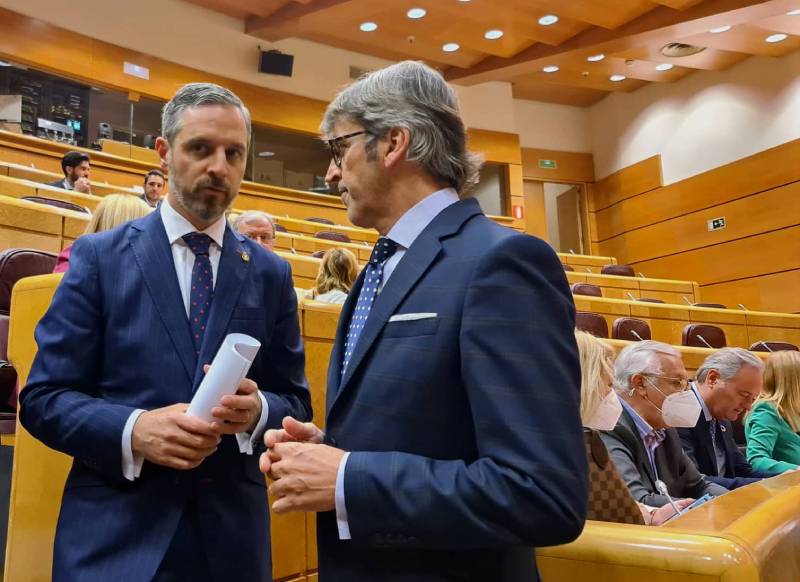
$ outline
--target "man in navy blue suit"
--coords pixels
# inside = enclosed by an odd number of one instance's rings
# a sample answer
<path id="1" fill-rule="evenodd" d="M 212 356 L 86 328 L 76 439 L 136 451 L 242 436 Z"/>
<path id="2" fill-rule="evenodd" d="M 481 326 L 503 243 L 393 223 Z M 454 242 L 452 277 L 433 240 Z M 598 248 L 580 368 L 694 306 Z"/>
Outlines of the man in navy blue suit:
<path id="1" fill-rule="evenodd" d="M 477 179 L 480 162 L 466 150 L 466 130 L 459 116 L 455 94 L 438 73 L 421 63 L 404 62 L 370 74 L 339 94 L 328 108 L 321 128 L 333 155 L 326 180 L 337 185 L 353 224 L 376 229 L 381 236 L 343 308 L 329 366 L 326 431 L 291 419 L 264 437 L 270 451 L 262 455 L 261 468 L 273 477 L 274 511 L 317 511 L 320 581 L 510 581 L 538 579 L 533 547 L 571 542 L 582 531 L 587 505 L 587 467 L 579 414 L 580 369 L 574 335 L 574 306 L 563 270 L 554 251 L 543 241 L 500 226 L 483 214 L 476 200 L 461 196 Z"/>
<path id="2" fill-rule="evenodd" d="M 45 444 L 75 458 L 65 486 L 55 541 L 53 575 L 54 581 L 271 581 L 268 507 L 264 480 L 254 455 L 267 427 L 277 427 L 285 415 L 312 418 L 291 273 L 288 263 L 227 227 L 224 213 L 237 194 L 246 165 L 251 116 L 237 96 L 213 84 L 192 84 L 182 87 L 163 110 L 163 136 L 155 143 L 171 183 L 167 200 L 150 215 L 107 232 L 81 237 L 74 245 L 69 269 L 35 334 L 39 349 L 26 387 L 20 394 L 22 424 Z M 245 381 L 214 410 L 211 424 L 185 414 L 186 407 L 227 333 L 248 333 L 263 344 Z"/>

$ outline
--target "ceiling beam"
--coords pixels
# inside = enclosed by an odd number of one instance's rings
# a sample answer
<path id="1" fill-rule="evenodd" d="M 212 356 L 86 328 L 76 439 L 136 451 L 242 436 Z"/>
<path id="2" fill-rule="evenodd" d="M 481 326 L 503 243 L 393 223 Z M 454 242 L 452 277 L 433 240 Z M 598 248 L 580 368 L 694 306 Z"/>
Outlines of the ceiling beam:
<path id="1" fill-rule="evenodd" d="M 296 0 L 289 3 L 267 16 L 248 18 L 245 23 L 245 33 L 272 41 L 280 40 L 297 35 L 297 26 L 300 19 L 305 16 L 351 1 L 349 0 Z"/>

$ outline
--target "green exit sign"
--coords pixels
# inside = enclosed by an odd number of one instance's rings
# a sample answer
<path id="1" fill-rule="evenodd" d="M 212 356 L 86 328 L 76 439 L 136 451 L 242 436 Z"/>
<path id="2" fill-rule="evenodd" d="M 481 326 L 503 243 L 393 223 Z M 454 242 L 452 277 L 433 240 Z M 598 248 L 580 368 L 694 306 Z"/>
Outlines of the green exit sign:
<path id="1" fill-rule="evenodd" d="M 538 159 L 538 167 L 542 169 L 553 169 L 553 170 L 557 168 L 557 164 L 555 160 L 545 159 Z"/>

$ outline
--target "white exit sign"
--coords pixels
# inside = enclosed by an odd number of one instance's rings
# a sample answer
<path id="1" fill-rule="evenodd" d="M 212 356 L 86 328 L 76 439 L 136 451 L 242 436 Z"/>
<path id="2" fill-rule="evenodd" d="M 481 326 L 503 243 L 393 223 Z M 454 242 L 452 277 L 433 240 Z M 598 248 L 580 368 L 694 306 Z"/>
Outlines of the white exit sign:
<path id="1" fill-rule="evenodd" d="M 726 221 L 724 217 L 721 217 L 708 220 L 707 224 L 708 226 L 708 231 L 713 231 L 722 229 L 726 227 Z"/>

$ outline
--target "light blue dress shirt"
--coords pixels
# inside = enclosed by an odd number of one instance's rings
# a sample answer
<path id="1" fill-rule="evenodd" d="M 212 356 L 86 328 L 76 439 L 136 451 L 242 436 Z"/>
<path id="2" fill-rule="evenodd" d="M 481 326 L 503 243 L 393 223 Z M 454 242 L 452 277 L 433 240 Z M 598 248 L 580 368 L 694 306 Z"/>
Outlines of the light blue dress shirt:
<path id="1" fill-rule="evenodd" d="M 621 404 L 630 415 L 643 441 L 654 476 L 658 479 L 658 474 L 654 456 L 655 451 L 664 439 L 665 435 L 664 431 L 660 429 L 655 429 L 646 421 L 622 398 L 620 398 Z"/>

